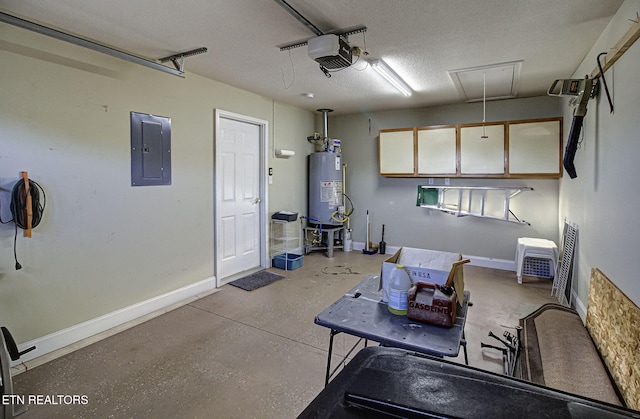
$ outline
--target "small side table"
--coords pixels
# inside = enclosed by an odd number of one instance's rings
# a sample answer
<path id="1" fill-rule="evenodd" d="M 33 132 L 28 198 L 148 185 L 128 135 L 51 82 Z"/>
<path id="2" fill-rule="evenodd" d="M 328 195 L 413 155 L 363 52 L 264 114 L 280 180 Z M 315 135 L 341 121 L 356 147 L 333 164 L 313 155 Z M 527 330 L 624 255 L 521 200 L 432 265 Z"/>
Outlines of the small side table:
<path id="1" fill-rule="evenodd" d="M 304 232 L 304 250 L 307 255 L 309 251 L 318 250 L 326 250 L 327 257 L 332 258 L 333 256 L 334 249 L 344 249 L 344 234 L 345 228 L 344 226 L 332 227 L 312 227 L 308 226 L 303 228 Z M 316 234 L 321 231 L 320 243 L 314 243 L 314 240 L 309 238 L 312 234 Z M 337 232 L 341 244 L 335 244 L 334 241 L 335 232 Z"/>

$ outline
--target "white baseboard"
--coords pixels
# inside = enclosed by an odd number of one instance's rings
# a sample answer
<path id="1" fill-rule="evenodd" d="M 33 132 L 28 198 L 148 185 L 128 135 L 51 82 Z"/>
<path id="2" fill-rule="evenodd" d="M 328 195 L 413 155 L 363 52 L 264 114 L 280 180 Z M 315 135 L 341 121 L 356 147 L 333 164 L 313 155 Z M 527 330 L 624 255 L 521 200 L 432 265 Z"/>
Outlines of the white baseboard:
<path id="1" fill-rule="evenodd" d="M 473 266 L 477 266 L 503 270 L 516 272 L 516 264 L 515 260 L 508 260 L 492 258 L 483 257 L 477 256 L 463 255 L 463 259 L 470 259 L 469 265 Z"/>
<path id="2" fill-rule="evenodd" d="M 463 255 L 463 259 L 470 259 L 471 261 L 468 265 L 491 268 L 516 272 L 516 264 L 515 260 L 508 260 L 467 255 Z M 395 246 L 390 246 L 386 245 L 386 254 L 392 255 L 398 251 L 401 247 Z M 364 247 L 364 242 L 353 242 L 353 249 L 361 251 Z"/>
<path id="3" fill-rule="evenodd" d="M 584 323 L 586 323 L 587 309 L 587 308 L 584 304 L 578 297 L 574 290 L 572 290 L 573 299 L 574 305 L 575 303 L 575 308 L 583 322 Z"/>
<path id="4" fill-rule="evenodd" d="M 19 351 L 35 345 L 36 349 L 23 355 L 19 360 L 12 362 L 12 375 L 17 374 L 45 363 L 120 332 L 201 298 L 217 291 L 215 287 L 215 276 L 198 282 L 104 315 L 19 345 Z"/>

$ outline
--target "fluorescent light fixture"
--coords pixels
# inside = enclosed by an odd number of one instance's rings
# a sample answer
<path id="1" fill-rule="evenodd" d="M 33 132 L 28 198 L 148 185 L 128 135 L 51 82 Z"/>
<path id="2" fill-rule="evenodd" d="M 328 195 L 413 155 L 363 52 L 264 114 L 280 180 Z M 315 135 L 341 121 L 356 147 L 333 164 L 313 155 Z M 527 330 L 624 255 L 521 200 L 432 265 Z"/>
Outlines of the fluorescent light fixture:
<path id="1" fill-rule="evenodd" d="M 411 96 L 412 92 L 411 89 L 402 78 L 395 73 L 385 62 L 380 59 L 370 61 L 371 68 L 377 72 L 380 75 L 389 83 L 403 94 L 406 96 Z"/>

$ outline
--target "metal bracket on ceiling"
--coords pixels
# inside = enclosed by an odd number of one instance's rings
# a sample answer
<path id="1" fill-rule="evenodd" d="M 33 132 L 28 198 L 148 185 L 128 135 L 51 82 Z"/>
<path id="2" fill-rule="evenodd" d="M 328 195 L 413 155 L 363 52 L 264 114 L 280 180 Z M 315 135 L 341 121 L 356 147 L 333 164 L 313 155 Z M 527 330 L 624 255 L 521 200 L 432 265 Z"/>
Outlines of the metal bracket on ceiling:
<path id="1" fill-rule="evenodd" d="M 180 71 L 184 71 L 184 58 L 188 57 L 201 54 L 207 52 L 207 47 L 202 47 L 191 50 L 175 54 L 165 57 L 159 59 L 160 62 L 165 62 L 170 61 L 175 65 L 176 70 Z"/>
<path id="2" fill-rule="evenodd" d="M 277 3 L 285 10 L 305 26 L 318 37 L 327 34 L 334 34 L 343 37 L 347 37 L 353 34 L 365 32 L 367 30 L 366 26 L 357 26 L 340 30 L 332 31 L 325 33 L 323 32 L 315 25 L 284 0 L 273 0 Z M 303 41 L 300 41 L 280 47 L 280 51 L 285 51 L 307 45 L 307 40 Z"/>
<path id="3" fill-rule="evenodd" d="M 325 34 L 334 34 L 343 37 L 347 37 L 351 35 L 359 33 L 363 33 L 367 31 L 367 27 L 361 25 L 350 28 L 341 30 L 330 31 Z M 304 40 L 306 41 L 301 41 L 290 44 L 284 45 L 280 47 L 280 51 L 284 51 L 289 50 L 307 45 L 308 40 Z"/>
<path id="4" fill-rule="evenodd" d="M 29 30 L 89 49 L 153 69 L 161 71 L 181 77 L 184 77 L 183 72 L 161 65 L 154 61 L 144 58 L 92 41 L 64 32 L 51 28 L 14 16 L 0 12 L 0 22 L 8 23 L 21 28 Z"/>

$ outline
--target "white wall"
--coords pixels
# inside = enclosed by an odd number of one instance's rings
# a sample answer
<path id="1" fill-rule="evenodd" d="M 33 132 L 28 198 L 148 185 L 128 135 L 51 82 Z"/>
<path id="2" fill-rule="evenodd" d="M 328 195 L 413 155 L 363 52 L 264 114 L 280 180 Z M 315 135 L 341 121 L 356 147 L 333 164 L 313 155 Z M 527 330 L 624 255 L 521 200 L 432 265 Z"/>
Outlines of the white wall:
<path id="1" fill-rule="evenodd" d="M 565 219 L 578 224 L 579 232 L 575 291 L 582 304 L 587 306 L 590 272 L 593 267 L 598 268 L 614 282 L 631 300 L 640 306 L 640 284 L 636 262 L 640 245 L 640 220 L 638 216 L 640 176 L 640 119 L 638 113 L 640 105 L 640 91 L 637 87 L 640 67 L 640 43 L 636 42 L 605 74 L 615 107 L 615 112 L 611 115 L 603 86 L 597 100 L 590 100 L 584 121 L 582 147 L 577 151 L 574 161 L 578 175 L 576 179 L 563 178 L 560 184 L 559 223 Z M 634 1 L 626 1 L 572 77 L 581 78 L 597 67 L 596 57 L 599 53 L 609 51 L 632 24 L 628 19 L 635 19 L 638 3 Z M 565 102 L 563 109 L 565 120 L 565 142 L 568 137 L 571 124 L 572 110 Z"/>
<path id="2" fill-rule="evenodd" d="M 282 210 L 286 210 L 305 214 L 307 209 L 307 155 L 315 150 L 313 146 L 305 139 L 314 133 L 314 114 L 307 111 L 276 103 L 274 115 L 272 148 L 270 156 L 270 165 L 273 169 L 273 183 L 269 190 L 269 205 L 272 213 Z M 278 149 L 294 150 L 296 155 L 289 157 L 276 157 L 274 152 Z"/>
<path id="3" fill-rule="evenodd" d="M 269 166 L 275 169 L 273 185 L 269 187 L 269 212 L 284 208 L 303 212 L 306 206 L 305 156 L 312 147 L 303 139 L 314 131 L 314 114 L 255 94 L 187 73 L 185 80 L 5 24 L 0 24 L 0 189 L 2 220 L 10 219 L 9 192 L 23 169 L 46 190 L 47 202 L 44 218 L 29 240 L 18 236 L 18 257 L 24 268 L 16 272 L 13 257 L 14 224 L 0 225 L 0 317 L 20 344 L 214 276 L 213 202 L 213 128 L 215 107 L 269 121 Z M 171 186 L 130 187 L 130 114 L 133 110 L 172 118 L 172 182 Z M 286 162 L 273 157 L 273 147 L 297 150 L 297 155 Z"/>
<path id="4" fill-rule="evenodd" d="M 511 180 L 479 179 L 451 179 L 451 186 L 531 186 L 535 191 L 524 192 L 513 199 L 511 206 L 518 217 L 531 222 L 529 226 L 473 217 L 458 218 L 435 210 L 430 216 L 428 210 L 416 206 L 417 185 L 427 185 L 428 178 L 389 178 L 378 176 L 378 130 L 384 129 L 446 124 L 482 122 L 482 103 L 475 103 L 396 111 L 366 113 L 329 117 L 329 136 L 342 139 L 343 161 L 347 164 L 347 194 L 351 198 L 356 209 L 352 218 L 353 242 L 365 242 L 366 228 L 366 209 L 370 211 L 373 243 L 380 241 L 382 223 L 386 225 L 385 240 L 389 246 L 404 246 L 463 253 L 469 255 L 514 261 L 517 238 L 522 236 L 547 238 L 558 242 L 557 222 L 558 212 L 558 180 L 516 179 Z M 532 98 L 487 102 L 487 122 L 560 116 L 559 99 L 550 97 Z M 444 178 L 435 178 L 434 185 L 444 185 Z"/>

